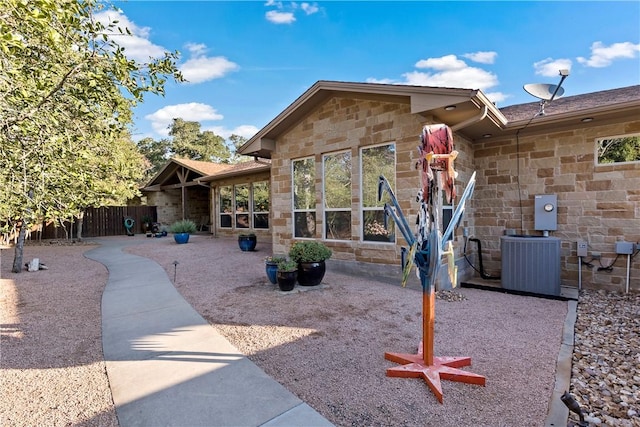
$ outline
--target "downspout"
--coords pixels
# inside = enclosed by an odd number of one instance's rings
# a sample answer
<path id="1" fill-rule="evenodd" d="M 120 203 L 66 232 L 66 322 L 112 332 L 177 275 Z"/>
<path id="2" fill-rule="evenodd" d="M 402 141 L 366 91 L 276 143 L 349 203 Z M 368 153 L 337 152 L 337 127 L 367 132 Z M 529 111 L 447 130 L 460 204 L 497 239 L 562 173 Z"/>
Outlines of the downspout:
<path id="1" fill-rule="evenodd" d="M 454 132 L 466 127 L 482 120 L 487 116 L 488 110 L 487 106 L 485 104 L 481 113 L 464 121 L 452 126 L 451 125 L 451 130 Z"/>

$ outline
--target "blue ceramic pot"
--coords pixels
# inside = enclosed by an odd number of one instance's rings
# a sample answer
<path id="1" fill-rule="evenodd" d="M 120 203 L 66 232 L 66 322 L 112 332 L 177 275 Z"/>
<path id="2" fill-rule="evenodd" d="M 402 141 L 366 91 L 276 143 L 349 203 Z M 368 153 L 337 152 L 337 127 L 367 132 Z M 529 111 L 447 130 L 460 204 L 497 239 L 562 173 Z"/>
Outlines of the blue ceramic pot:
<path id="1" fill-rule="evenodd" d="M 175 243 L 182 244 L 188 243 L 189 237 L 189 233 L 175 233 L 174 236 Z"/>
<path id="2" fill-rule="evenodd" d="M 273 262 L 266 262 L 265 267 L 267 276 L 269 280 L 272 284 L 276 284 L 277 282 L 277 263 Z"/>

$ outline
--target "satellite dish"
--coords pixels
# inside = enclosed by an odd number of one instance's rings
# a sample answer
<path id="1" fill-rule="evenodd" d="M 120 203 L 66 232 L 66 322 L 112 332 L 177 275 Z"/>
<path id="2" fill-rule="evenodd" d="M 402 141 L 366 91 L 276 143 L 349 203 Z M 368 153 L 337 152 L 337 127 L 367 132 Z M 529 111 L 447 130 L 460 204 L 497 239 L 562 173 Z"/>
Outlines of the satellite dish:
<path id="1" fill-rule="evenodd" d="M 554 99 L 560 98 L 564 93 L 564 89 L 557 85 L 551 84 L 536 83 L 534 84 L 528 84 L 524 85 L 524 90 L 531 95 L 542 100 L 546 101 L 550 101 Z"/>

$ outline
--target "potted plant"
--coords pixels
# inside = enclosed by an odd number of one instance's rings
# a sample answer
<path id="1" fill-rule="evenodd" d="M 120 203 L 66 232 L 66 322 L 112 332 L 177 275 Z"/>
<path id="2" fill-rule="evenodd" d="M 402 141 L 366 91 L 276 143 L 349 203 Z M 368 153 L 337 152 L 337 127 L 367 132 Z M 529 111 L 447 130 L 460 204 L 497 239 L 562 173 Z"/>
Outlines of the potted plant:
<path id="1" fill-rule="evenodd" d="M 153 221 L 152 217 L 148 215 L 143 215 L 141 219 L 142 224 L 143 232 L 147 234 L 150 234 L 151 229 L 151 225 Z"/>
<path id="2" fill-rule="evenodd" d="M 290 291 L 294 289 L 297 280 L 298 270 L 298 265 L 295 261 L 284 258 L 277 263 L 277 272 L 276 276 L 278 285 L 281 291 Z"/>
<path id="3" fill-rule="evenodd" d="M 287 259 L 283 256 L 270 256 L 265 259 L 265 268 L 267 276 L 269 280 L 272 284 L 277 284 L 277 276 L 278 262 L 282 261 Z"/>
<path id="4" fill-rule="evenodd" d="M 174 233 L 174 240 L 179 244 L 183 244 L 188 242 L 190 234 L 195 233 L 197 229 L 196 225 L 193 221 L 186 219 L 180 220 L 173 223 L 170 228 L 170 232 Z"/>
<path id="5" fill-rule="evenodd" d="M 314 286 L 320 284 L 326 271 L 325 260 L 331 258 L 332 252 L 324 243 L 314 240 L 308 241 L 298 241 L 293 244 L 289 252 L 289 257 L 294 261 L 298 263 L 298 283 L 302 286 Z"/>
<path id="6" fill-rule="evenodd" d="M 243 233 L 238 236 L 238 242 L 239 246 L 242 251 L 254 251 L 257 243 L 257 236 L 253 233 Z"/>

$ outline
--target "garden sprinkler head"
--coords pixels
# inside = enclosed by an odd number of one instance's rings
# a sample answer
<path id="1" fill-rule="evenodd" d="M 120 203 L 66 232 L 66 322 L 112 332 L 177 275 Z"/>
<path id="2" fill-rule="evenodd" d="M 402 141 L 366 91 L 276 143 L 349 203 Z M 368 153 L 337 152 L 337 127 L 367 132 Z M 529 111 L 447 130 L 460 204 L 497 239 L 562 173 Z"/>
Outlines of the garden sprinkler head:
<path id="1" fill-rule="evenodd" d="M 580 406 L 576 400 L 566 391 L 561 397 L 561 400 L 570 411 L 576 413 L 579 417 L 579 422 L 578 426 L 583 427 L 588 427 L 588 423 L 584 419 L 584 415 L 582 410 Z"/>

